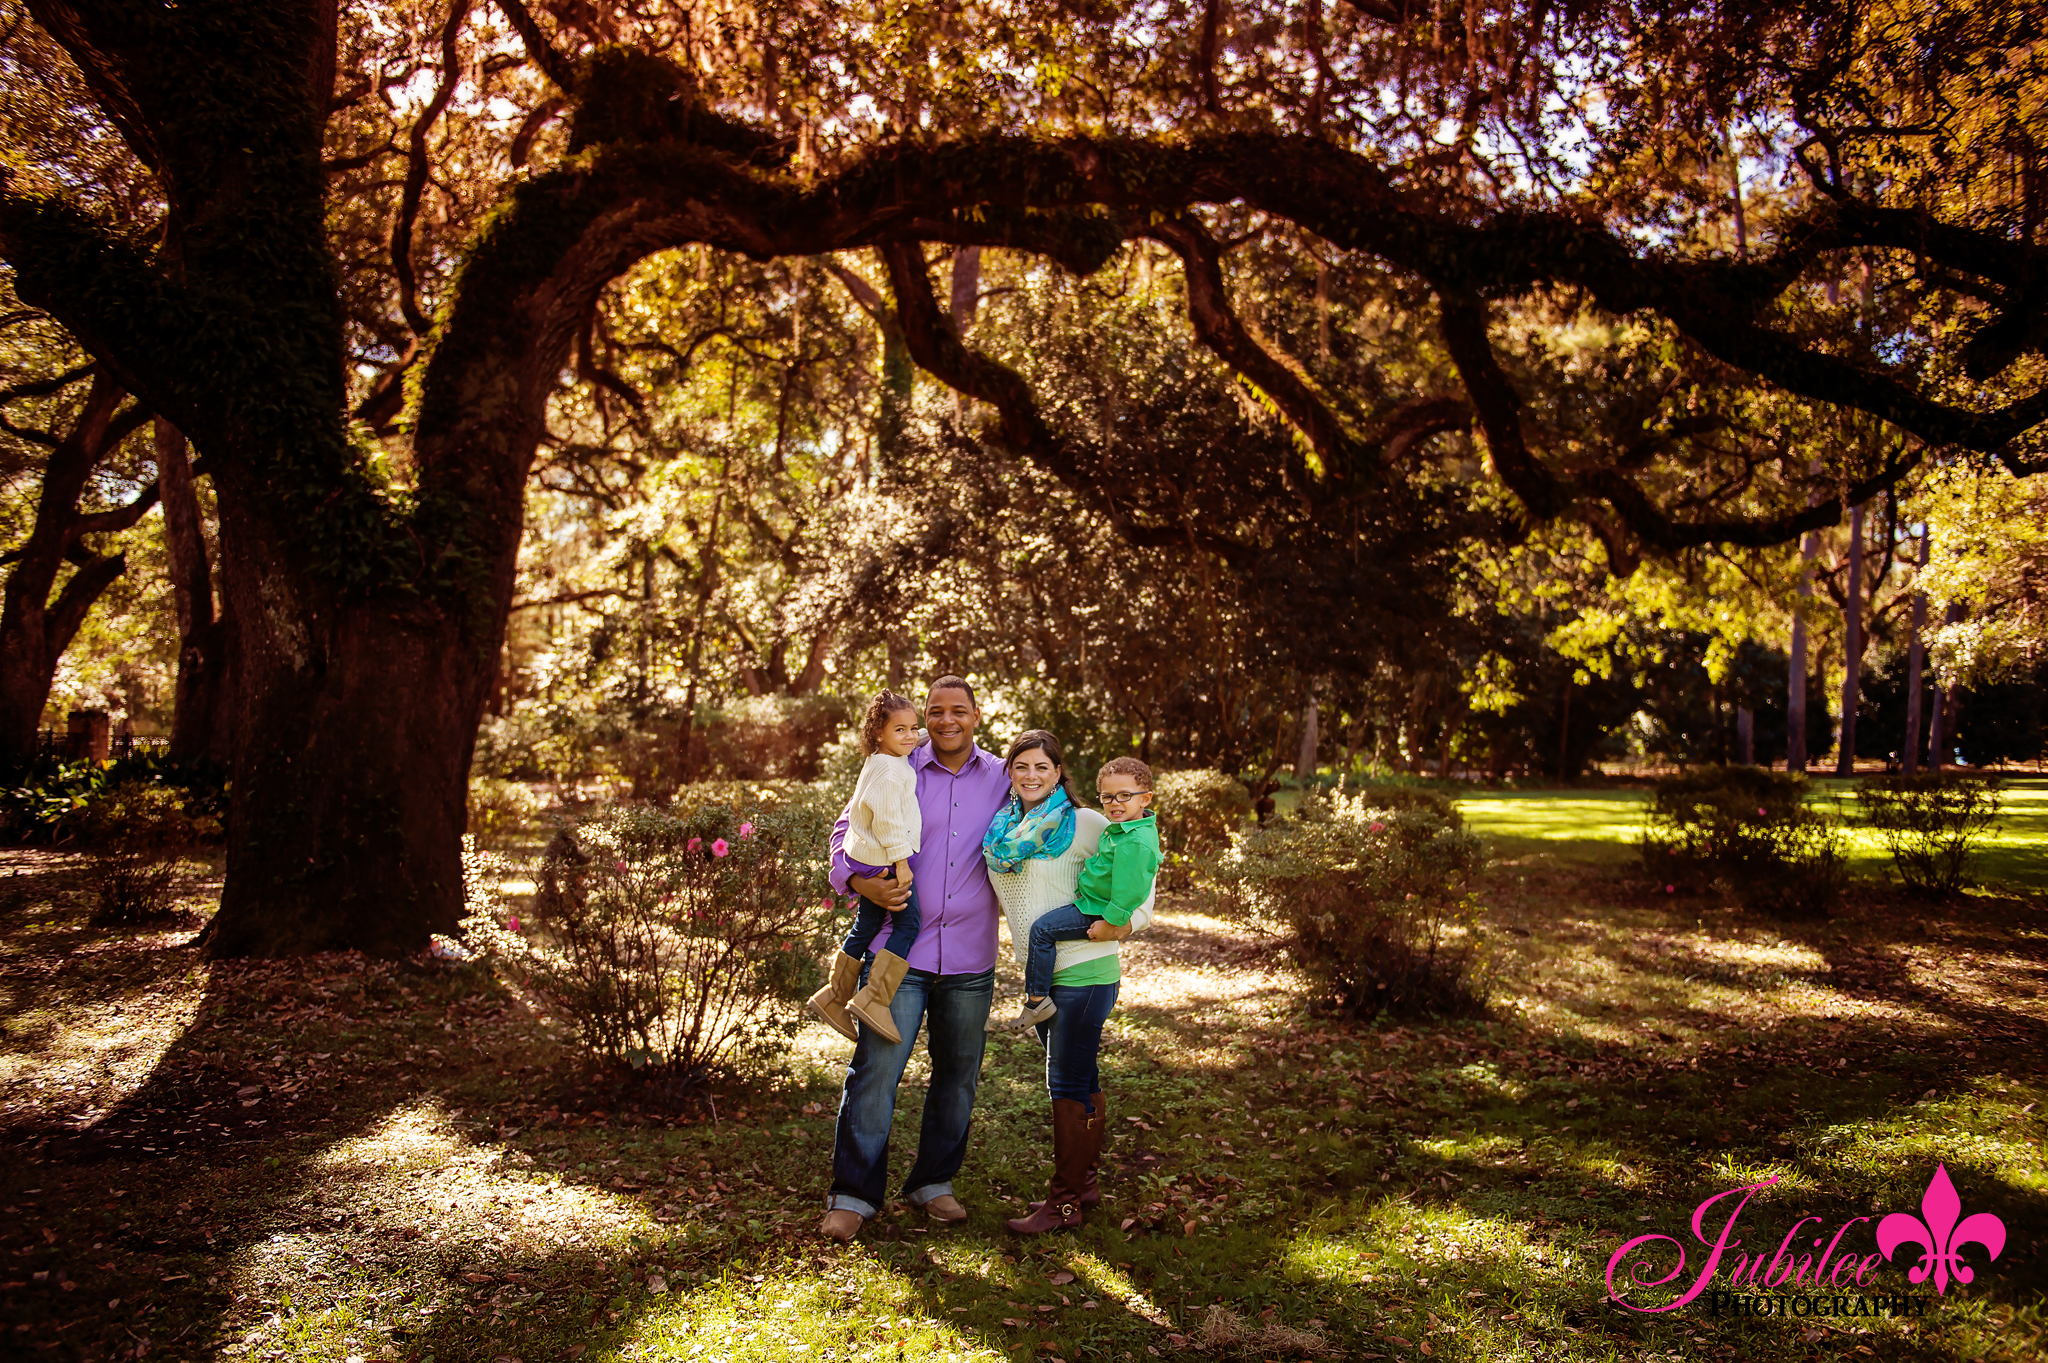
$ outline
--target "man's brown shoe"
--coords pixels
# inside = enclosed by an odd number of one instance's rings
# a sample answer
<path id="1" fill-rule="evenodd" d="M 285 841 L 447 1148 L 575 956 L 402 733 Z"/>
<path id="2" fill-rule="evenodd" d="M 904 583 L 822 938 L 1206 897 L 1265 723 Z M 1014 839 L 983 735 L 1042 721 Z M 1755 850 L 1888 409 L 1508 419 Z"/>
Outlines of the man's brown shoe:
<path id="1" fill-rule="evenodd" d="M 942 1225 L 956 1225 L 966 1223 L 969 1214 L 956 1197 L 950 1194 L 942 1194 L 922 1204 L 921 1209 L 929 1221 Z"/>
<path id="2" fill-rule="evenodd" d="M 843 1244 L 851 1242 L 859 1232 L 864 1220 L 858 1212 L 841 1208 L 828 1211 L 819 1225 L 819 1233 L 825 1237 Z"/>

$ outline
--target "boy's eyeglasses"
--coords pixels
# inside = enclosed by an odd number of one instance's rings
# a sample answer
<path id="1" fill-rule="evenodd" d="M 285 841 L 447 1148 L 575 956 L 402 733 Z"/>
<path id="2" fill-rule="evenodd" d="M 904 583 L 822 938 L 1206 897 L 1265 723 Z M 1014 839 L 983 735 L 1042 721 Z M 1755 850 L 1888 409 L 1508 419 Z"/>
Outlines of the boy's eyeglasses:
<path id="1" fill-rule="evenodd" d="M 1098 792 L 1098 797 L 1105 806 L 1112 804 L 1122 805 L 1141 795 L 1150 795 L 1152 791 L 1135 791 L 1111 793 Z"/>

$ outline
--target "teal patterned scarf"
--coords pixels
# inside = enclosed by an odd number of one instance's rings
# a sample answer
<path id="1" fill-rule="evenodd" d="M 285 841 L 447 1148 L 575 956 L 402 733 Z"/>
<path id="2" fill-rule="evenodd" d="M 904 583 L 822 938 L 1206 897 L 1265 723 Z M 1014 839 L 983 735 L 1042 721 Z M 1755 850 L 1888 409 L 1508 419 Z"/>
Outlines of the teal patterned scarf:
<path id="1" fill-rule="evenodd" d="M 1067 850 L 1074 838 L 1075 808 L 1062 785 L 1040 804 L 1026 812 L 1019 797 L 1013 793 L 992 822 L 984 838 L 983 857 L 992 872 L 1014 873 L 1030 858 L 1057 856 Z"/>

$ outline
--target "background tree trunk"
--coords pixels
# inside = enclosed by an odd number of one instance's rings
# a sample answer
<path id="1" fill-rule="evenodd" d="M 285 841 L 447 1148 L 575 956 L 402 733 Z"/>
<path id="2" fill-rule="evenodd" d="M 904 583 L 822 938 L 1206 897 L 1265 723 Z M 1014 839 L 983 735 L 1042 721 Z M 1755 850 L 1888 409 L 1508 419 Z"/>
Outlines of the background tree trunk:
<path id="1" fill-rule="evenodd" d="M 1930 725 L 1930 737 L 1927 768 L 1938 772 L 1951 763 L 1960 687 L 1955 682 L 1951 682 L 1935 694 Z M 1968 613 L 1962 601 L 1950 602 L 1944 615 L 1944 625 L 1960 624 Z"/>
<path id="2" fill-rule="evenodd" d="M 81 515 L 77 504 L 96 465 L 142 419 L 132 410 L 117 417 L 124 391 L 102 371 L 95 374 L 86 401 L 71 430 L 50 453 L 38 499 L 35 524 L 0 592 L 0 771 L 20 770 L 34 760 L 38 729 L 58 662 L 93 605 L 125 569 L 125 556 L 94 554 L 80 542 L 83 534 L 128 528 L 155 502 L 154 486 L 127 508 L 97 515 Z M 50 594 L 66 561 L 77 567 L 53 601 Z"/>
<path id="3" fill-rule="evenodd" d="M 1919 771 L 1921 756 L 1922 724 L 1927 598 L 1916 582 L 1907 665 L 1907 707 L 1902 771 L 1910 775 Z M 1917 566 L 1924 572 L 1931 556 L 1931 528 L 1923 529 Z"/>
<path id="4" fill-rule="evenodd" d="M 1755 765 L 1755 714 L 1747 705 L 1737 705 L 1735 714 L 1737 761 L 1742 765 Z"/>
<path id="5" fill-rule="evenodd" d="M 1840 731 L 1836 769 L 1837 776 L 1853 776 L 1855 762 L 1857 709 L 1860 692 L 1860 669 L 1864 641 L 1862 598 L 1863 593 L 1865 505 L 1852 508 L 1844 612 L 1845 634 L 1845 663 L 1841 696 Z"/>
<path id="6" fill-rule="evenodd" d="M 1801 548 L 1802 565 L 1795 605 L 1788 664 L 1787 727 L 1787 772 L 1805 773 L 1808 757 L 1807 720 L 1807 635 L 1806 612 L 1813 595 L 1811 563 L 1818 549 L 1818 535 L 1810 531 L 1803 537 Z"/>
<path id="7" fill-rule="evenodd" d="M 185 439 L 175 427 L 159 417 L 155 424 L 154 439 L 162 498 L 166 547 L 180 636 L 180 648 L 169 751 L 173 759 L 210 761 L 231 768 L 234 760 L 234 707 L 228 653 L 232 631 L 215 607 L 213 576 Z"/>
<path id="8" fill-rule="evenodd" d="M 1317 767 L 1317 757 L 1320 741 L 1319 704 L 1316 682 L 1310 682 L 1302 717 L 1302 730 L 1295 765 L 1295 775 L 1298 782 L 1307 783 L 1315 778 Z"/>

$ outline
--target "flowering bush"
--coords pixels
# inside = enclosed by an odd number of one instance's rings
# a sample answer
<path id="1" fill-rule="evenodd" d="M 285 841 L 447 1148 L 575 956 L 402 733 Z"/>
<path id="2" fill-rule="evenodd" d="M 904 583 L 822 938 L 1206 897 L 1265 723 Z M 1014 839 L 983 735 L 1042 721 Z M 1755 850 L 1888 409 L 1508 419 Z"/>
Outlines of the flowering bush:
<path id="1" fill-rule="evenodd" d="M 1787 917 L 1821 917 L 1838 902 L 1847 875 L 1839 819 L 1807 807 L 1805 778 L 1752 767 L 1710 766 L 1657 782 L 1641 847 L 1644 864 L 1657 881 L 1672 883 L 1724 882 L 1747 907 Z"/>
<path id="2" fill-rule="evenodd" d="M 1486 993 L 1471 902 L 1461 890 L 1484 860 L 1480 844 L 1450 803 L 1436 797 L 1387 802 L 1379 789 L 1348 794 L 1341 790 L 1306 795 L 1293 818 L 1274 826 L 1246 828 L 1216 866 L 1218 884 L 1235 893 L 1257 920 L 1286 932 L 1294 959 L 1349 1012 L 1462 1012 L 1482 1007 Z"/>
<path id="3" fill-rule="evenodd" d="M 1949 895 L 1960 889 L 1978 838 L 1994 829 L 2003 796 L 1997 780 L 1956 772 L 1926 772 L 1908 776 L 1903 774 L 1866 777 L 1857 793 L 1866 817 L 1885 843 L 1905 884 L 1923 893 Z"/>
<path id="4" fill-rule="evenodd" d="M 780 1047 L 799 1024 L 799 1005 L 819 983 L 817 962 L 830 930 L 825 857 L 830 821 L 814 804 L 793 802 L 740 816 L 731 806 L 708 802 L 665 809 L 614 807 L 559 833 L 544 852 L 535 877 L 538 888 L 523 920 L 507 913 L 481 885 L 474 885 L 465 934 L 494 963 L 547 1000 L 596 1055 L 677 1090 Z"/>

